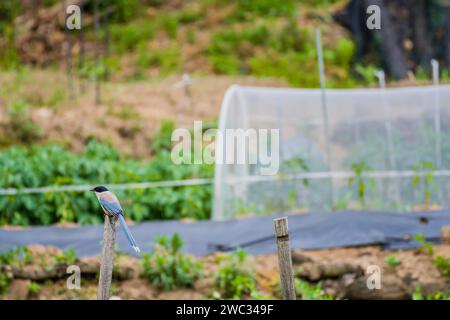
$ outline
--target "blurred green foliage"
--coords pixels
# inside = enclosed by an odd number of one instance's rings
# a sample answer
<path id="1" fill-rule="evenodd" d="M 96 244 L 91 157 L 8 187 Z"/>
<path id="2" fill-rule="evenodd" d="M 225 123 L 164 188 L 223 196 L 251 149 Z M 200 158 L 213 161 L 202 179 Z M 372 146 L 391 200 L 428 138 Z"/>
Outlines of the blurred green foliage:
<path id="1" fill-rule="evenodd" d="M 39 294 L 41 290 L 41 286 L 36 282 L 33 281 L 29 283 L 28 288 L 29 292 L 29 296 L 33 298 L 34 297 L 35 297 Z"/>
<path id="2" fill-rule="evenodd" d="M 420 162 L 412 167 L 416 175 L 412 178 L 411 182 L 414 187 L 418 187 L 421 183 L 423 185 L 424 199 L 423 198 L 424 203 L 429 204 L 431 201 L 431 189 L 433 185 L 434 179 L 433 171 L 437 170 L 435 166 L 431 161 L 420 161 Z"/>
<path id="3" fill-rule="evenodd" d="M 295 15 L 296 7 L 296 0 L 260 0 L 256 1 L 252 0 L 235 0 L 236 8 L 234 12 L 229 19 L 234 20 L 249 20 L 257 16 L 273 17 L 284 16 L 291 16 Z"/>
<path id="4" fill-rule="evenodd" d="M 171 150 L 172 145 L 171 141 L 171 137 L 173 132 L 176 128 L 176 125 L 174 121 L 170 120 L 163 120 L 160 125 L 160 126 L 159 130 L 157 134 L 153 136 L 153 138 L 151 142 L 151 148 L 153 152 L 157 152 L 162 150 L 169 151 Z"/>
<path id="5" fill-rule="evenodd" d="M 364 178 L 364 174 L 371 171 L 373 169 L 364 162 L 359 162 L 357 163 L 353 163 L 351 166 L 354 175 L 348 179 L 348 184 L 350 187 L 355 185 L 357 190 L 357 196 L 361 206 L 361 208 L 365 208 L 366 203 L 366 199 L 367 189 L 374 186 L 374 180 Z"/>
<path id="6" fill-rule="evenodd" d="M 179 70 L 180 65 L 180 61 L 179 56 L 180 55 L 179 48 L 175 45 L 168 48 L 155 50 L 149 50 L 144 42 L 143 44 L 139 45 L 137 53 L 137 64 L 138 68 L 135 75 L 139 77 L 147 68 L 152 67 L 157 67 L 159 70 L 159 76 L 166 76 L 175 72 Z"/>
<path id="7" fill-rule="evenodd" d="M 385 257 L 385 263 L 390 267 L 394 268 L 401 264 L 401 262 L 399 258 L 395 255 L 392 254 Z"/>
<path id="8" fill-rule="evenodd" d="M 231 75 L 241 74 L 284 79 L 293 86 L 316 87 L 319 83 L 317 68 L 315 42 L 312 27 L 299 24 L 299 13 L 303 10 L 309 10 L 311 21 L 318 19 L 326 21 L 332 21 L 330 10 L 322 10 L 322 6 L 335 4 L 337 0 L 306 1 L 302 2 L 295 0 L 203 0 L 198 3 L 182 3 L 168 11 L 164 6 L 166 2 L 159 0 L 113 0 L 106 2 L 100 2 L 100 12 L 109 7 L 115 7 L 109 19 L 110 23 L 111 55 L 108 59 L 116 71 L 130 53 L 134 63 L 134 70 L 125 76 L 130 80 L 146 78 L 148 68 L 159 69 L 158 75 L 163 77 L 179 72 L 192 57 L 183 53 L 185 42 L 195 46 L 200 37 L 198 54 L 207 57 L 215 73 Z M 361 67 L 355 71 L 352 64 L 355 46 L 352 40 L 348 38 L 330 39 L 329 30 L 324 28 L 324 57 L 327 68 L 327 87 L 352 87 L 373 83 L 373 77 L 367 75 L 372 72 Z M 9 31 L 11 43 L 0 55 L 0 65 L 5 66 L 17 67 L 21 64 L 13 44 L 13 36 L 11 19 L 21 11 L 18 5 L 5 5 L 6 27 Z M 93 67 L 87 63 L 86 70 L 81 70 L 80 75 L 91 74 L 93 68 L 99 73 L 106 69 L 104 65 Z M 84 12 L 93 13 L 93 0 L 85 2 Z M 86 34 L 87 40 L 92 38 L 94 33 L 88 30 Z M 155 38 L 158 46 L 148 46 Z M 46 0 L 45 5 L 51 5 L 54 0 Z M 180 33 L 186 36 L 180 38 Z"/>
<path id="9" fill-rule="evenodd" d="M 11 138 L 19 142 L 28 143 L 35 141 L 41 136 L 42 130 L 37 124 L 32 121 L 30 111 L 30 106 L 23 100 L 17 100 L 7 109 L 7 115 L 9 119 L 9 133 Z"/>
<path id="10" fill-rule="evenodd" d="M 122 22 L 128 21 L 135 16 L 138 10 L 140 2 L 139 0 L 110 0 L 106 2 L 105 1 L 104 5 L 114 7 L 115 9 L 112 14 L 112 19 L 113 21 Z"/>
<path id="11" fill-rule="evenodd" d="M 335 300 L 333 299 L 335 298 L 328 294 L 326 294 L 322 287 L 320 283 L 318 284 L 313 285 L 309 283 L 306 281 L 299 279 L 295 279 L 295 286 L 297 297 L 298 299 L 305 300 Z"/>
<path id="12" fill-rule="evenodd" d="M 0 33 L 3 33 L 5 31 L 5 27 L 10 25 L 16 16 L 17 16 L 21 9 L 21 1 L 19 0 L 10 0 L 8 1 L 1 1 L 0 4 Z"/>
<path id="13" fill-rule="evenodd" d="M 29 249 L 23 246 L 24 247 L 16 247 L 0 253 L 0 294 L 6 293 L 9 287 L 10 279 L 7 273 L 3 271 L 2 266 L 9 266 L 17 268 L 22 268 L 26 265 L 32 263 L 32 255 Z"/>
<path id="14" fill-rule="evenodd" d="M 157 244 L 152 254 L 144 254 L 142 258 L 143 274 L 148 280 L 152 284 L 164 290 L 172 290 L 180 288 L 192 287 L 196 280 L 203 276 L 202 267 L 202 262 L 190 256 L 186 255 L 181 252 L 184 242 L 176 232 L 171 238 L 162 236 L 157 238 Z"/>
<path id="15" fill-rule="evenodd" d="M 5 272 L 0 272 L 0 294 L 4 294 L 8 289 L 10 280 Z"/>
<path id="16" fill-rule="evenodd" d="M 447 293 L 441 292 L 437 292 L 424 296 L 420 287 L 417 287 L 415 291 L 412 296 L 412 300 L 450 300 L 450 295 Z"/>
<path id="17" fill-rule="evenodd" d="M 58 254 L 54 257 L 54 261 L 55 265 L 60 264 L 72 265 L 73 263 L 74 265 L 77 260 L 77 256 L 75 251 L 73 248 L 69 248 L 65 250 Z"/>
<path id="18" fill-rule="evenodd" d="M 419 243 L 418 249 L 420 252 L 424 252 L 429 255 L 431 256 L 434 254 L 435 250 L 433 245 L 431 244 L 433 243 L 428 242 L 423 234 L 415 234 L 413 237 L 413 239 Z"/>
<path id="19" fill-rule="evenodd" d="M 154 159 L 148 162 L 139 161 L 121 158 L 116 150 L 109 146 L 95 141 L 90 141 L 82 154 L 71 153 L 58 146 L 52 145 L 35 146 L 28 149 L 23 147 L 12 147 L 0 153 L 0 188 L 19 188 L 87 184 L 91 185 L 187 179 L 212 176 L 213 165 L 190 165 L 178 166 L 172 163 L 169 150 L 159 150 Z M 50 192 L 43 194 L 24 194 L 0 196 L 0 224 L 16 224 L 20 225 L 49 224 L 61 221 L 68 222 L 74 221 L 84 224 L 101 222 L 102 214 L 94 195 L 87 192 Z M 157 219 L 177 219 L 185 217 L 200 219 L 209 219 L 211 208 L 211 186 L 172 187 L 147 189 L 116 190 L 126 213 L 132 219 L 138 221 Z"/>
<path id="20" fill-rule="evenodd" d="M 256 290 L 256 277 L 252 265 L 251 258 L 244 249 L 237 249 L 237 250 L 226 255 L 217 256 L 217 262 L 219 262 L 219 269 L 214 274 L 215 283 L 218 289 L 219 290 L 212 293 L 212 298 L 217 299 L 241 299 L 245 297 L 259 296 Z"/>
<path id="21" fill-rule="evenodd" d="M 448 277 L 450 277 L 450 259 L 440 256 L 438 256 L 434 261 L 435 266 L 436 266 L 443 276 Z"/>
<path id="22" fill-rule="evenodd" d="M 11 249 L 10 249 L 2 253 L 0 253 L 0 266 L 3 265 L 13 266 L 18 268 L 22 267 L 27 264 L 31 263 L 32 259 L 32 256 L 30 250 L 26 247 L 16 247 Z"/>
<path id="23" fill-rule="evenodd" d="M 306 27 L 299 27 L 295 20 L 289 19 L 282 25 L 266 22 L 243 29 L 231 29 L 216 32 L 213 36 L 208 49 L 208 55 L 215 71 L 224 74 L 251 74 L 256 76 L 284 78 L 293 86 L 316 87 L 319 83 L 316 59 L 315 39 L 312 30 Z M 353 41 L 344 38 L 337 41 L 333 47 L 324 49 L 324 59 L 329 69 L 328 85 L 332 87 L 337 86 L 355 86 L 354 76 L 349 72 L 355 49 Z"/>
<path id="24" fill-rule="evenodd" d="M 112 24 L 110 27 L 110 31 L 113 48 L 117 53 L 122 54 L 137 47 L 142 43 L 146 43 L 152 40 L 155 35 L 154 24 L 152 21 L 138 20 L 132 23 L 126 24 Z"/>
<path id="25" fill-rule="evenodd" d="M 0 22 L 0 34 L 5 41 L 5 42 L 0 51 L 0 67 L 7 70 L 10 69 L 20 69 L 20 58 L 16 49 L 14 45 L 14 30 L 11 24 L 7 22 Z M 1 7 L 0 10 L 1 13 Z"/>

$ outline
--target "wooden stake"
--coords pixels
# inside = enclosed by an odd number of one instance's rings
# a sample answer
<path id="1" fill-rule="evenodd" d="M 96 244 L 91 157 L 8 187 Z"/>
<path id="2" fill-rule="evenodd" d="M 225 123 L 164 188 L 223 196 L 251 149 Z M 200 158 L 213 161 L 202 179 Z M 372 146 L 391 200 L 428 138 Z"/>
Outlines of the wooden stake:
<path id="1" fill-rule="evenodd" d="M 106 215 L 105 216 L 104 228 L 103 241 L 103 245 L 99 279 L 98 292 L 98 300 L 110 300 L 110 291 L 112 279 L 113 265 L 114 251 L 115 247 L 116 231 L 116 226 L 117 218 L 112 218 Z"/>
<path id="2" fill-rule="evenodd" d="M 109 73 L 108 64 L 106 60 L 109 58 L 110 44 L 109 22 L 109 14 L 107 13 L 103 16 L 102 27 L 103 25 L 104 35 L 104 49 L 103 53 L 104 59 L 106 62 L 104 66 L 105 68 L 106 79 L 108 79 L 109 75 Z"/>
<path id="3" fill-rule="evenodd" d="M 64 22 L 65 26 L 65 32 L 66 48 L 65 52 L 66 68 L 67 76 L 68 92 L 68 96 L 70 100 L 73 100 L 74 98 L 73 78 L 72 71 L 72 38 L 70 32 L 70 31 L 67 27 L 66 22 L 67 24 L 67 1 L 65 0 L 63 2 L 64 10 L 64 14 L 65 18 Z"/>
<path id="4" fill-rule="evenodd" d="M 291 253 L 289 243 L 288 225 L 287 216 L 282 218 L 274 219 L 274 223 L 277 247 L 279 266 L 280 277 L 282 293 L 282 298 L 285 300 L 296 300 L 295 286 L 294 283 L 292 263 Z"/>
<path id="5" fill-rule="evenodd" d="M 100 59 L 99 36 L 100 28 L 99 19 L 100 19 L 99 15 L 99 11 L 98 4 L 99 0 L 94 0 L 94 26 L 95 32 L 94 30 L 95 36 L 95 54 L 94 58 L 95 68 L 99 68 Z M 100 106 L 101 102 L 100 81 L 98 73 L 98 69 L 96 69 L 94 73 L 95 96 L 95 104 Z"/>
<path id="6" fill-rule="evenodd" d="M 83 71 L 85 59 L 85 51 L 84 34 L 84 29 L 83 31 L 84 26 L 83 23 L 84 21 L 82 17 L 81 24 L 81 28 L 78 33 L 79 37 L 79 52 L 78 69 L 80 74 Z M 79 74 L 79 89 L 82 94 L 84 94 L 86 89 L 85 88 L 85 82 L 83 78 L 83 75 Z"/>

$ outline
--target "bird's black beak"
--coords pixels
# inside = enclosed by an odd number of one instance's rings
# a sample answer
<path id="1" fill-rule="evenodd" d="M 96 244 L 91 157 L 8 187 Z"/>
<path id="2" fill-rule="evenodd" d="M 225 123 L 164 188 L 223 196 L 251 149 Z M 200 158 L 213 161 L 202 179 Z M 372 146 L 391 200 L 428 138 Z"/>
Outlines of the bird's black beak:
<path id="1" fill-rule="evenodd" d="M 90 189 L 89 191 L 96 191 L 94 189 Z"/>

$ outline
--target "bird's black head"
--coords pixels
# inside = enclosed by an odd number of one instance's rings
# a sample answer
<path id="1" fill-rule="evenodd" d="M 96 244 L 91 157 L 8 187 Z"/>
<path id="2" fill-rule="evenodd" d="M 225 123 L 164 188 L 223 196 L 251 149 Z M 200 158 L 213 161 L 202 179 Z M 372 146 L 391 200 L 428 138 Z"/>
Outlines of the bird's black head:
<path id="1" fill-rule="evenodd" d="M 94 191 L 98 193 L 100 193 L 108 191 L 108 189 L 104 186 L 98 186 L 94 188 L 89 191 Z"/>

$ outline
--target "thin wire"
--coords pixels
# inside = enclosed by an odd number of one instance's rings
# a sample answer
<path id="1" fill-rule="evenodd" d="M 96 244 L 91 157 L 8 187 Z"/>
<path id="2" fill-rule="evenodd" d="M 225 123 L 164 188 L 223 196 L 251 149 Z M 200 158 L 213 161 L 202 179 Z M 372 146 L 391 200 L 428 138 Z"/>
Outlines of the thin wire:
<path id="1" fill-rule="evenodd" d="M 224 179 L 224 182 L 228 184 L 237 183 L 247 183 L 269 181 L 299 180 L 302 179 L 347 179 L 355 176 L 354 172 L 345 171 L 335 172 L 330 172 L 327 171 L 323 172 L 303 173 L 287 175 L 261 176 L 254 176 L 230 178 Z M 146 189 L 166 187 L 180 187 L 214 184 L 214 178 L 203 178 L 201 179 L 170 180 L 168 181 L 157 181 L 137 183 L 119 184 L 107 184 L 108 188 L 115 190 L 142 189 Z M 53 186 L 29 188 L 10 188 L 0 189 L 0 196 L 47 193 L 52 192 L 81 192 L 88 191 L 94 187 L 94 185 L 69 185 L 65 186 Z M 446 176 L 450 177 L 450 170 L 441 170 L 439 171 L 426 172 L 406 171 L 373 171 L 360 174 L 365 178 L 405 178 L 419 176 L 424 176 L 430 174 L 434 176 Z"/>

